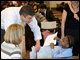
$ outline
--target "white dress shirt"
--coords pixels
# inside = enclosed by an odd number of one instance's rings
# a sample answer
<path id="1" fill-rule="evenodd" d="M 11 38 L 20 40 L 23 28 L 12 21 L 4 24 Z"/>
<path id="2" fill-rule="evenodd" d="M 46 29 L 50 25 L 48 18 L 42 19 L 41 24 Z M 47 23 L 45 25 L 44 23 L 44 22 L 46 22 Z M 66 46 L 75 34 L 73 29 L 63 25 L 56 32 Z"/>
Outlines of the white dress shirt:
<path id="1" fill-rule="evenodd" d="M 1 12 L 1 29 L 4 29 L 6 32 L 6 30 L 8 27 L 9 26 L 12 24 L 16 23 L 17 24 L 21 25 L 22 20 L 20 18 L 19 12 L 21 7 L 9 7 L 7 8 L 2 11 Z M 36 21 L 35 17 L 31 18 L 34 20 L 32 21 L 28 24 L 30 26 L 31 30 L 34 34 L 34 38 L 35 37 L 34 39 L 36 40 L 34 41 L 42 39 L 40 29 L 38 25 L 37 24 L 37 19 Z M 25 21 L 24 24 L 26 25 Z"/>
<path id="2" fill-rule="evenodd" d="M 46 8 L 44 12 L 45 16 L 46 18 L 46 10 L 47 10 Z"/>

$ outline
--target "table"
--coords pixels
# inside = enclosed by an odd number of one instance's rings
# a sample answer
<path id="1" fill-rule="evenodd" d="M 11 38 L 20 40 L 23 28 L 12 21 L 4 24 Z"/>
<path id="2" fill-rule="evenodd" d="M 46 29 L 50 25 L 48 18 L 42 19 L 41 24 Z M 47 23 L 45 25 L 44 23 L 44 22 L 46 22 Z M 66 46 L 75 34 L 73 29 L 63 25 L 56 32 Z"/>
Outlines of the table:
<path id="1" fill-rule="evenodd" d="M 49 59 L 79 59 L 79 56 L 71 56 L 73 57 L 63 58 L 46 58 Z M 30 59 L 30 54 L 28 54 L 32 51 L 27 51 L 25 57 L 24 55 L 23 59 Z M 46 59 L 45 57 L 44 59 Z"/>
<path id="2" fill-rule="evenodd" d="M 56 58 L 57 59 L 79 59 L 79 56 L 71 56 L 73 57 L 61 58 Z M 52 58 L 52 59 L 56 59 L 54 58 Z"/>
<path id="3" fill-rule="evenodd" d="M 79 59 L 79 56 L 71 56 L 73 57 L 61 58 L 49 58 L 52 59 Z M 46 59 L 46 58 L 45 57 L 45 59 Z"/>

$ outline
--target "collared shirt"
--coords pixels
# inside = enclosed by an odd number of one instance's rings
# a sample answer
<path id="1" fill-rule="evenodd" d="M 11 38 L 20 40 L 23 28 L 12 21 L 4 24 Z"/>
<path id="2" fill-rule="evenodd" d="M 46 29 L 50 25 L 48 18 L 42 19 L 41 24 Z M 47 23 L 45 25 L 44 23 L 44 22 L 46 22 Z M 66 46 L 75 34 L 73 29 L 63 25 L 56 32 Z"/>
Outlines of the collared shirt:
<path id="1" fill-rule="evenodd" d="M 21 59 L 21 49 L 17 46 L 15 46 L 15 45 L 11 43 L 7 43 L 4 41 L 1 45 L 1 59 L 15 59 L 13 58 L 17 59 Z"/>
<path id="2" fill-rule="evenodd" d="M 6 30 L 8 27 L 9 26 L 12 24 L 15 24 L 13 23 L 21 25 L 22 20 L 20 18 L 19 12 L 21 8 L 22 7 L 9 7 L 7 8 L 2 11 L 1 12 L 1 29 L 4 29 L 6 32 Z M 42 39 L 40 29 L 38 25 L 37 24 L 37 19 L 36 21 L 35 17 L 31 18 L 34 20 L 32 21 L 28 24 L 30 26 L 31 30 L 34 34 L 34 37 L 35 41 L 38 40 Z M 24 24 L 26 25 L 25 21 Z"/>
<path id="3" fill-rule="evenodd" d="M 46 18 L 46 10 L 47 10 L 46 8 L 44 12 L 45 16 Z"/>
<path id="4" fill-rule="evenodd" d="M 64 49 L 62 48 L 64 47 L 60 46 L 61 38 L 59 42 L 58 40 L 58 43 L 61 48 L 61 49 L 58 54 L 56 53 L 54 49 L 51 49 L 51 52 L 52 58 L 58 58 L 71 57 L 72 55 L 72 48 L 73 47 Z"/>

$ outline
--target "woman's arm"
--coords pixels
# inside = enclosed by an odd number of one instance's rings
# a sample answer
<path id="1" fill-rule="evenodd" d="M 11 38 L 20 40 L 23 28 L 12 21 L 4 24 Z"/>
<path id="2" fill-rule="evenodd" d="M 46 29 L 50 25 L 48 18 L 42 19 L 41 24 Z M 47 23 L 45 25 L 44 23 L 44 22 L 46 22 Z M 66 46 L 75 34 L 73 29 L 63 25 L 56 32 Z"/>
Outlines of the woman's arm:
<path id="1" fill-rule="evenodd" d="M 67 15 L 67 13 L 64 9 L 63 11 L 62 18 L 61 30 L 61 39 L 65 38 L 64 37 L 64 33 L 65 23 Z"/>

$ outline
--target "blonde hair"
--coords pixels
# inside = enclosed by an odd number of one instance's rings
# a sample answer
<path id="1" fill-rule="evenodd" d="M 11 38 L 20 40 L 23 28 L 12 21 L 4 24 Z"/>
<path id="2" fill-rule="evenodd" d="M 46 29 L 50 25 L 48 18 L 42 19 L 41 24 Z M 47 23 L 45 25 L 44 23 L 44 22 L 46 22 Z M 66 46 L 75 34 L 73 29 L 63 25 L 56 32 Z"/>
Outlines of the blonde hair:
<path id="1" fill-rule="evenodd" d="M 4 37 L 5 42 L 7 43 L 11 43 L 17 45 L 21 42 L 22 38 L 22 37 L 24 34 L 24 29 L 21 25 L 15 24 L 13 24 L 9 26 L 6 31 Z"/>

